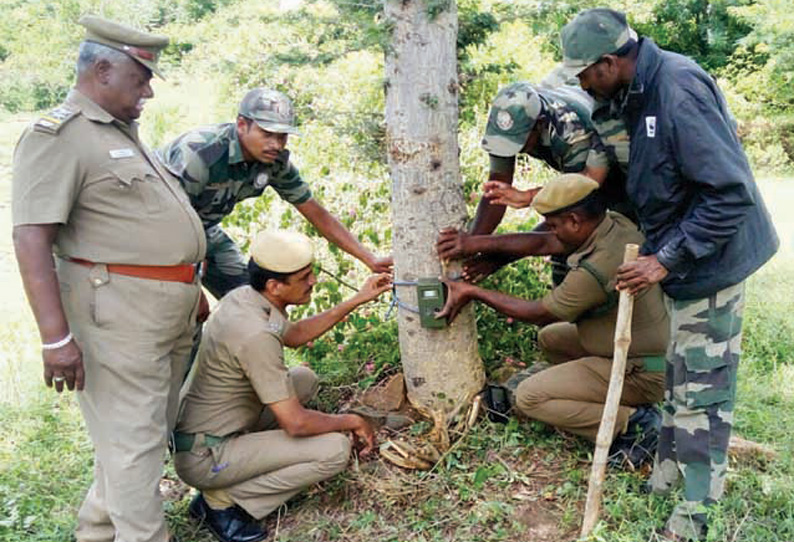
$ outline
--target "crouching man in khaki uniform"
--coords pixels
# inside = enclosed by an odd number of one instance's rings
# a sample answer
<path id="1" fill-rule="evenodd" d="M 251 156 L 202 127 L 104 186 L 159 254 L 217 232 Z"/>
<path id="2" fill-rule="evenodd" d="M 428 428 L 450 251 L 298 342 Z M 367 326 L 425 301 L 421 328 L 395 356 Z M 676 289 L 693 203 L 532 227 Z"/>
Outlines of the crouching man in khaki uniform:
<path id="1" fill-rule="evenodd" d="M 392 286 L 389 274 L 373 275 L 354 297 L 325 312 L 291 325 L 284 311 L 288 305 L 308 304 L 316 278 L 312 269 L 313 253 L 309 239 L 299 233 L 261 232 L 253 242 L 248 268 L 251 284 L 232 291 L 222 299 L 207 323 L 195 365 L 183 389 L 184 395 L 174 437 L 176 471 L 185 482 L 203 491 L 190 504 L 190 514 L 203 522 L 223 542 L 251 542 L 264 539 L 268 532 L 257 522 L 309 485 L 328 479 L 346 468 L 351 451 L 350 440 L 340 432 L 349 431 L 363 447 L 362 454 L 370 453 L 376 443 L 373 430 L 364 418 L 354 414 L 334 415 L 308 409 L 302 406 L 317 393 L 317 376 L 306 367 L 287 368 L 284 363 L 283 344 L 301 345 L 321 335 L 358 306 L 372 300 Z"/>
<path id="2" fill-rule="evenodd" d="M 562 282 L 541 300 L 524 300 L 461 282 L 448 282 L 449 294 L 446 305 L 439 315 L 453 318 L 469 300 L 478 300 L 511 317 L 544 326 L 539 335 L 540 347 L 553 366 L 522 381 L 516 391 L 516 407 L 522 414 L 595 441 L 609 384 L 617 313 L 617 294 L 614 288 L 614 280 L 627 243 L 643 244 L 643 236 L 632 222 L 619 213 L 607 212 L 605 202 L 596 182 L 580 174 L 566 174 L 551 181 L 534 197 L 533 206 L 544 217 L 548 232 L 532 232 L 519 235 L 537 236 L 537 255 L 567 255 L 567 263 L 571 270 Z M 664 355 L 668 337 L 668 320 L 660 289 L 656 286 L 636 296 L 632 324 L 632 340 L 612 451 L 615 462 L 626 459 L 635 464 L 652 459 L 658 437 L 660 413 L 650 404 L 662 400 L 664 385 Z"/>

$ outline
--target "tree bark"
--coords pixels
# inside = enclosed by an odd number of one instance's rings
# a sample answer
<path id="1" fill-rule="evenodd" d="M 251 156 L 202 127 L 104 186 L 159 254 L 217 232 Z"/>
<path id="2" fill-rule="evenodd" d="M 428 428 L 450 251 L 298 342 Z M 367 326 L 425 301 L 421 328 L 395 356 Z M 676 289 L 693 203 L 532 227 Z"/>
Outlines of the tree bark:
<path id="1" fill-rule="evenodd" d="M 467 217 L 466 206 L 460 182 L 457 133 L 458 126 L 457 33 L 457 12 L 454 0 L 387 0 L 385 4 L 386 17 L 392 25 L 391 48 L 386 56 L 386 112 L 388 157 L 392 180 L 393 251 L 395 263 L 395 279 L 398 283 L 459 272 L 459 264 L 444 270 L 434 248 L 438 232 L 445 227 L 463 227 Z M 399 339 L 408 397 L 416 408 L 435 419 L 442 413 L 446 418 L 455 414 L 481 390 L 485 380 L 483 366 L 478 354 L 476 326 L 472 306 L 467 307 L 449 327 L 439 330 L 422 328 L 417 314 L 405 308 L 417 306 L 416 287 L 409 285 L 397 285 L 396 289 L 402 305 L 398 315 Z"/>

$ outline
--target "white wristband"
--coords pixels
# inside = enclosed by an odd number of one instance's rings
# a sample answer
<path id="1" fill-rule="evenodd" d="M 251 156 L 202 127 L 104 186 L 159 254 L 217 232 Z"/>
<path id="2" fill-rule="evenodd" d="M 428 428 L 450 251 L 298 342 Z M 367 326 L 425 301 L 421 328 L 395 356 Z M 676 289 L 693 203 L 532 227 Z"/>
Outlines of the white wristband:
<path id="1" fill-rule="evenodd" d="M 41 346 L 42 350 L 55 350 L 61 348 L 66 345 L 73 340 L 73 336 L 70 331 L 64 338 L 56 342 L 52 343 L 43 343 Z"/>

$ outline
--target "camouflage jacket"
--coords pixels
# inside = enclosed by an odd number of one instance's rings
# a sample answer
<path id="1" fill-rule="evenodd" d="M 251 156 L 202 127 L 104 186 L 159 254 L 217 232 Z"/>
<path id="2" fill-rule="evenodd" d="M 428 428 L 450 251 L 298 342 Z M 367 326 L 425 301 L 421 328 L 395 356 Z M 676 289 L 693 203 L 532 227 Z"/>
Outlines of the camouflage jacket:
<path id="1" fill-rule="evenodd" d="M 611 163 L 617 163 L 624 175 L 628 175 L 629 151 L 630 138 L 623 117 L 623 111 L 627 99 L 630 94 L 637 92 L 635 81 L 632 86 L 623 90 L 615 100 L 597 102 L 592 114 L 592 123 L 595 130 Z"/>
<path id="2" fill-rule="evenodd" d="M 537 87 L 537 91 L 547 112 L 549 121 L 547 129 L 542 133 L 538 144 L 530 155 L 544 161 L 555 170 L 565 173 L 582 171 L 587 167 L 608 167 L 610 161 L 603 145 L 590 122 L 593 101 L 580 89 L 563 86 L 555 88 Z"/>
<path id="3" fill-rule="evenodd" d="M 171 172 L 178 177 L 194 208 L 202 220 L 205 229 L 215 225 L 232 212 L 236 204 L 244 199 L 261 196 L 267 186 L 272 186 L 283 200 L 295 205 L 303 203 L 311 198 L 310 188 L 302 179 L 298 170 L 289 160 L 289 151 L 283 151 L 273 164 L 245 161 L 234 122 L 203 127 L 185 133 L 157 152 L 158 157 Z"/>

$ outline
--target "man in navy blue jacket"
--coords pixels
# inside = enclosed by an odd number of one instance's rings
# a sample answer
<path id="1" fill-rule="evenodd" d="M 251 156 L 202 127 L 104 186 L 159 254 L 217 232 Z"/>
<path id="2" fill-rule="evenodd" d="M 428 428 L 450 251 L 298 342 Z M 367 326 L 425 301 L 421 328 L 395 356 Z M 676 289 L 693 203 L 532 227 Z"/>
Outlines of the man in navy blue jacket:
<path id="1" fill-rule="evenodd" d="M 744 281 L 776 252 L 779 242 L 751 172 L 724 99 L 711 77 L 691 59 L 659 49 L 650 39 L 637 37 L 622 13 L 604 8 L 583 11 L 561 31 L 566 72 L 577 77 L 582 87 L 601 102 L 593 112 L 594 125 L 602 139 L 629 142 L 627 193 L 637 212 L 646 240 L 640 259 L 619 269 L 617 287 L 635 293 L 661 282 L 670 310 L 671 331 L 667 359 L 663 426 L 651 483 L 652 491 L 666 494 L 682 477 L 685 500 L 676 507 L 662 534 L 669 540 L 699 540 L 705 536 L 707 507 L 717 501 L 723 493 L 736 387 L 736 373 L 740 357 L 742 311 L 744 304 Z"/>

